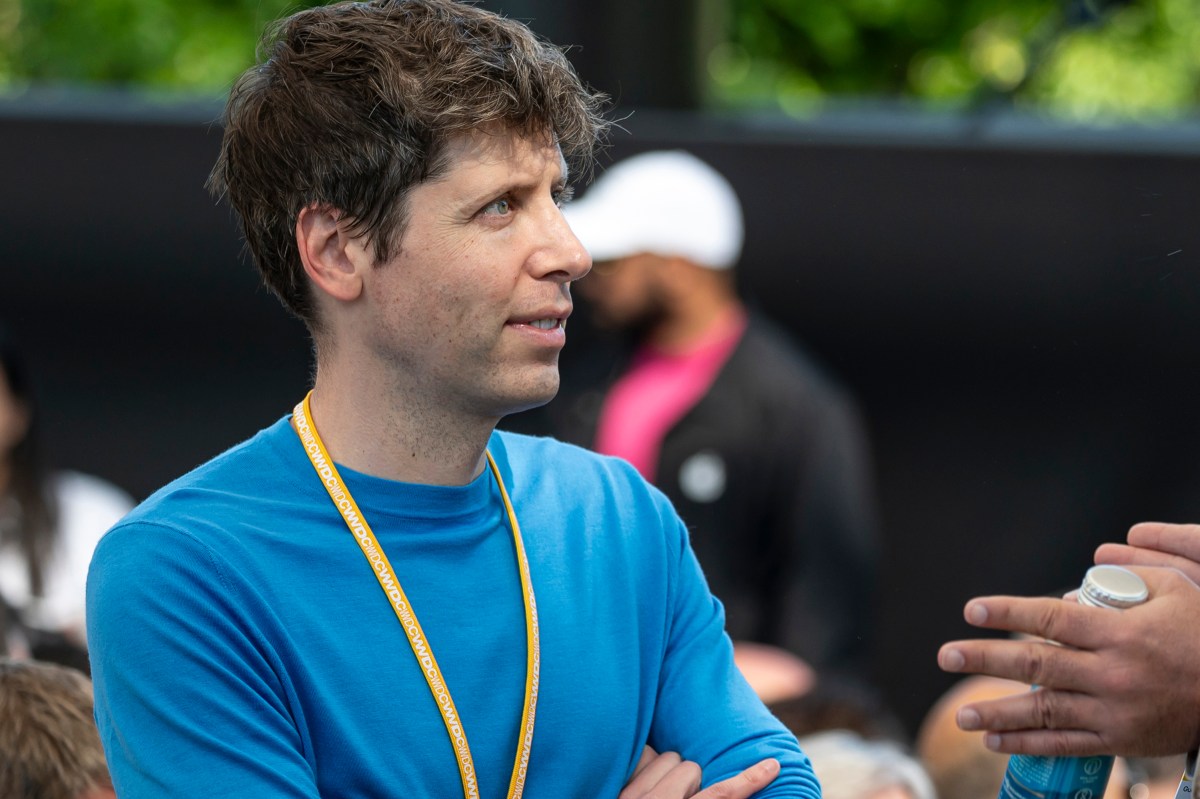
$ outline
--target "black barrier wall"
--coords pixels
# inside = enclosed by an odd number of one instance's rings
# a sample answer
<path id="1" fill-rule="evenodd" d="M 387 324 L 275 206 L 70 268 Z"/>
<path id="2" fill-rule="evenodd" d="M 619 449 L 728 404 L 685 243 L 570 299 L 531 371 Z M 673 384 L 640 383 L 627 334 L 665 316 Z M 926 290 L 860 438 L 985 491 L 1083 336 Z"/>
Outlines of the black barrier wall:
<path id="1" fill-rule="evenodd" d="M 939 643 L 967 633 L 960 607 L 972 595 L 987 592 L 1052 593 L 1078 583 L 1098 542 L 1120 538 L 1131 523 L 1146 519 L 1200 521 L 1200 426 L 1195 417 L 1200 347 L 1200 235 L 1197 231 L 1200 139 L 1187 125 L 1153 131 L 1071 131 L 1005 117 L 972 120 L 841 111 L 804 124 L 643 113 L 628 118 L 605 161 L 651 147 L 687 146 L 728 174 L 747 206 L 748 242 L 740 276 L 750 296 L 787 327 L 858 395 L 873 434 L 885 545 L 875 658 L 881 689 L 911 728 L 950 680 L 934 666 Z M 220 142 L 216 107 L 181 108 L 169 114 L 116 98 L 74 98 L 10 103 L 0 108 L 0 172 L 4 177 L 0 230 L 4 259 L 0 317 L 27 349 L 39 378 L 44 440 L 52 463 L 105 475 L 140 496 L 287 412 L 307 388 L 310 349 L 301 329 L 258 284 L 226 209 L 210 200 L 202 187 Z M 596 343 L 585 325 L 577 325 L 564 359 L 583 358 Z"/>

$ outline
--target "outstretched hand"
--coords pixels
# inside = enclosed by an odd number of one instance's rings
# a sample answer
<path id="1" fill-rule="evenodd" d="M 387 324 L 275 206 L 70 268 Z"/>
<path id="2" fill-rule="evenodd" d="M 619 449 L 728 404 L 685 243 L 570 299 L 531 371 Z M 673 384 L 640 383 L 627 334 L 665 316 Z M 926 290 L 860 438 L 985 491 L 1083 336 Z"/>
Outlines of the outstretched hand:
<path id="1" fill-rule="evenodd" d="M 780 771 L 780 764 L 774 758 L 768 758 L 732 777 L 700 791 L 702 774 L 698 764 L 684 760 L 675 752 L 658 753 L 647 745 L 644 750 L 632 777 L 617 799 L 726 799 L 746 799 L 772 782 Z"/>
<path id="2" fill-rule="evenodd" d="M 1200 586 L 1200 525 L 1190 524 L 1169 524 L 1152 522 L 1138 524 L 1132 527 L 1127 536 L 1127 544 L 1110 543 L 1101 545 L 1096 552 L 1094 561 L 1098 564 L 1111 564 L 1128 566 L 1174 567 Z"/>
<path id="3" fill-rule="evenodd" d="M 1095 755 L 1156 756 L 1183 753 L 1200 742 L 1200 638 L 1193 620 L 1200 618 L 1200 586 L 1176 569 L 1133 567 L 1149 586 L 1150 600 L 1120 613 L 1053 598 L 985 597 L 969 601 L 963 613 L 968 623 L 981 628 L 1021 633 L 1059 642 L 1061 647 L 1042 640 L 987 639 L 949 642 L 938 653 L 938 665 L 948 672 L 989 674 L 1040 686 L 1038 690 L 996 700 L 967 704 L 958 710 L 957 721 L 961 729 L 986 731 L 985 744 L 995 751 L 1044 755 Z M 1181 555 L 1137 545 L 1102 554 L 1143 558 Z M 1163 546 L 1164 535 L 1155 539 Z"/>

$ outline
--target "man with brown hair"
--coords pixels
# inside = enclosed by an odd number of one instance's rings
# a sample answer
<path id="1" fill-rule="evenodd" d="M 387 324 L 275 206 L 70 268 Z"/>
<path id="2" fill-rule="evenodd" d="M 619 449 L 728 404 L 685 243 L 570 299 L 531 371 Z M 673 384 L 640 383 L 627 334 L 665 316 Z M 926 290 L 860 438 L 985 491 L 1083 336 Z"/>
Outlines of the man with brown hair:
<path id="1" fill-rule="evenodd" d="M 722 620 L 673 508 L 626 464 L 553 441 L 495 431 L 502 416 L 546 402 L 555 394 L 572 282 L 587 273 L 591 260 L 562 217 L 570 167 L 586 170 L 603 128 L 598 98 L 582 86 L 560 51 L 503 17 L 452 0 L 378 0 L 312 9 L 288 17 L 232 92 L 213 187 L 228 195 L 264 280 L 308 326 L 316 346 L 315 386 L 288 416 L 156 493 L 105 536 L 91 564 L 88 613 L 99 726 L 120 796 L 387 797 L 639 797 L 818 797 L 819 787 L 794 738 L 769 714 L 737 672 Z"/>
<path id="2" fill-rule="evenodd" d="M 0 795 L 9 799 L 101 799 L 114 797 L 94 719 L 91 685 L 83 674 L 69 667 L 35 661 L 0 658 Z"/>

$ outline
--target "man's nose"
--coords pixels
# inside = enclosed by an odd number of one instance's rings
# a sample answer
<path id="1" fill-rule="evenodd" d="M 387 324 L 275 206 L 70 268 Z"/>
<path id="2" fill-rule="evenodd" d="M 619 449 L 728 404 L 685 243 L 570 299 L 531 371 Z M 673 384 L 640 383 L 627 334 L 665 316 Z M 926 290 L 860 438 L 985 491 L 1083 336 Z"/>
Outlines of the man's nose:
<path id="1" fill-rule="evenodd" d="M 563 281 L 568 282 L 580 279 L 590 271 L 592 264 L 591 256 L 570 227 L 560 209 L 557 205 L 551 205 L 544 213 L 542 223 L 545 227 L 546 244 L 535 254 L 533 267 L 535 275 L 539 277 L 548 277 L 557 273 Z"/>

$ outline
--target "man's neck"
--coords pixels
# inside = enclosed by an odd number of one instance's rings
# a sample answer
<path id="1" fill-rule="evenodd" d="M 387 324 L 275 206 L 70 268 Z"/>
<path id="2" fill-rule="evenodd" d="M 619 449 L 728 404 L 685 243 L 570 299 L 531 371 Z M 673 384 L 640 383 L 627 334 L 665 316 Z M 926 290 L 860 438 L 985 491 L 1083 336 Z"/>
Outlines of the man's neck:
<path id="1" fill-rule="evenodd" d="M 319 364 L 312 399 L 312 420 L 334 461 L 360 472 L 392 480 L 435 485 L 464 485 L 476 477 L 484 467 L 487 442 L 498 420 L 470 418 L 426 397 L 381 382 L 377 372 L 362 369 L 353 374 L 335 362 Z"/>
<path id="2" fill-rule="evenodd" d="M 736 297 L 713 295 L 696 299 L 673 309 L 649 334 L 648 343 L 660 351 L 668 353 L 683 353 L 691 349 L 704 339 L 717 326 L 728 320 L 732 315 L 744 312 L 742 304 Z"/>

